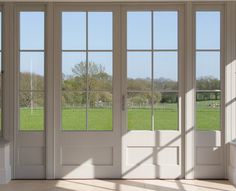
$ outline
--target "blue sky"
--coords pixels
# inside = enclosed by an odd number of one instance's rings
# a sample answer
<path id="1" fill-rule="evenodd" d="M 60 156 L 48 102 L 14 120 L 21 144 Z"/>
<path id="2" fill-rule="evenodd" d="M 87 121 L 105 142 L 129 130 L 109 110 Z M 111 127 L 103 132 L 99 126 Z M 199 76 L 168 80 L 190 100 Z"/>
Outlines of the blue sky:
<path id="1" fill-rule="evenodd" d="M 177 72 L 178 58 L 177 54 L 178 42 L 178 12 L 174 11 L 159 11 L 153 13 L 153 43 L 154 49 L 162 50 L 162 52 L 154 52 L 154 78 L 162 77 L 177 80 L 178 76 Z M 151 78 L 151 52 L 141 52 L 140 50 L 145 49 L 150 50 L 152 45 L 151 36 L 151 12 L 129 12 L 127 16 L 127 48 L 137 52 L 128 52 L 127 57 L 127 73 L 129 78 Z M 196 52 L 196 76 L 198 77 L 210 75 L 219 78 L 220 56 L 219 52 L 211 52 L 206 50 L 220 48 L 220 12 L 196 12 L 196 48 L 200 50 L 205 50 L 205 52 Z M 21 12 L 20 17 L 20 50 L 43 50 L 44 44 L 44 12 Z M 112 50 L 112 13 L 108 12 L 99 13 L 97 12 L 88 12 L 88 50 Z M 86 50 L 86 12 L 65 12 L 62 16 L 62 31 L 63 35 L 62 42 L 62 46 L 63 50 Z M 30 71 L 42 75 L 44 70 L 44 53 L 21 53 L 21 71 Z M 71 74 L 71 70 L 74 65 L 86 60 L 85 53 L 72 52 L 70 53 L 63 53 L 62 58 L 63 63 L 62 66 L 63 72 L 68 75 Z M 112 52 L 101 52 L 99 53 L 89 53 L 89 60 L 102 65 L 106 68 L 107 73 L 112 74 Z"/>

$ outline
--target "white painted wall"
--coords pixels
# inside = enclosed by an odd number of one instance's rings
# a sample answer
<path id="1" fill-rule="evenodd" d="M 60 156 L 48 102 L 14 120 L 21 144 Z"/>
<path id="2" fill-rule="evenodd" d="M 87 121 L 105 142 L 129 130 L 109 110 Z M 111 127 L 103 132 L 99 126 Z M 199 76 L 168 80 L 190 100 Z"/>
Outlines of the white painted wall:
<path id="1" fill-rule="evenodd" d="M 231 142 L 230 143 L 229 145 L 230 149 L 229 147 L 230 152 L 229 157 L 228 174 L 228 177 L 230 181 L 230 182 L 236 186 L 236 140 Z"/>
<path id="2" fill-rule="evenodd" d="M 4 184 L 8 183 L 11 179 L 11 174 L 10 157 L 10 146 L 9 142 L 6 141 L 2 139 L 0 139 L 0 184 Z"/>

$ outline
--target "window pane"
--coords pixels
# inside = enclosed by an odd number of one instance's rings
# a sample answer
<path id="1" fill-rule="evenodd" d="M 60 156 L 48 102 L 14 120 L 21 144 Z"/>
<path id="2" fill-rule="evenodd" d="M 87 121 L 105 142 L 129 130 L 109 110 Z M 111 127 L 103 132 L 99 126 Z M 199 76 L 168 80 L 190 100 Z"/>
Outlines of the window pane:
<path id="1" fill-rule="evenodd" d="M 44 88 L 44 53 L 42 52 L 21 52 L 20 55 L 20 90 L 43 90 Z"/>
<path id="2" fill-rule="evenodd" d="M 89 92 L 88 95 L 88 130 L 112 130 L 112 93 L 110 92 Z"/>
<path id="3" fill-rule="evenodd" d="M 215 90 L 220 88 L 220 52 L 197 52 L 196 55 L 196 71 L 197 89 L 200 90 Z"/>
<path id="4" fill-rule="evenodd" d="M 86 92 L 75 92 L 63 91 L 62 94 L 61 102 L 62 104 L 62 129 L 65 130 L 86 130 Z"/>
<path id="5" fill-rule="evenodd" d="M 166 90 L 178 90 L 178 55 L 177 51 L 173 52 L 155 52 L 154 55 L 154 89 L 155 91 Z"/>
<path id="6" fill-rule="evenodd" d="M 20 12 L 20 49 L 37 50 L 43 50 L 44 48 L 44 12 Z"/>
<path id="7" fill-rule="evenodd" d="M 151 53 L 149 52 L 128 52 L 127 55 L 127 86 L 128 90 L 141 91 L 151 90 Z"/>
<path id="8" fill-rule="evenodd" d="M 128 12 L 127 15 L 127 48 L 130 49 L 151 49 L 151 12 Z"/>
<path id="9" fill-rule="evenodd" d="M 86 66 L 86 55 L 85 53 L 77 52 L 63 52 L 62 55 L 62 90 L 81 90 L 86 91 L 86 78 L 87 73 Z"/>
<path id="10" fill-rule="evenodd" d="M 111 52 L 90 52 L 88 55 L 89 59 L 88 68 L 88 91 L 95 90 L 103 90 L 112 91 L 112 63 L 113 61 Z"/>
<path id="11" fill-rule="evenodd" d="M 177 49 L 178 47 L 178 12 L 176 11 L 157 11 L 159 12 L 154 12 L 154 18 L 153 16 L 154 22 L 154 49 Z"/>
<path id="12" fill-rule="evenodd" d="M 154 124 L 155 130 L 178 130 L 178 94 L 176 93 L 167 93 L 169 92 L 163 93 L 155 92 L 154 95 L 154 101 L 153 99 L 154 105 Z"/>
<path id="13" fill-rule="evenodd" d="M 134 92 L 136 93 L 128 93 L 127 101 L 128 109 L 128 130 L 151 130 L 151 110 L 152 94 L 151 92 L 143 93 L 138 93 Z"/>
<path id="14" fill-rule="evenodd" d="M 199 49 L 220 49 L 220 12 L 218 11 L 197 11 L 196 14 L 196 48 Z"/>
<path id="15" fill-rule="evenodd" d="M 91 50 L 112 50 L 113 43 L 111 42 L 113 41 L 112 34 L 113 23 L 112 18 L 112 12 L 88 12 L 88 49 Z"/>
<path id="16" fill-rule="evenodd" d="M 85 50 L 86 48 L 86 13 L 84 12 L 63 12 L 62 15 L 62 49 L 65 50 Z"/>
<path id="17" fill-rule="evenodd" d="M 37 92 L 27 91 L 23 91 L 25 92 L 20 92 L 19 102 L 20 108 L 20 130 L 28 130 L 32 131 L 39 130 L 43 130 L 44 128 L 44 93 L 42 92 Z"/>
<path id="18" fill-rule="evenodd" d="M 196 95 L 196 124 L 197 130 L 209 131 L 210 130 L 220 130 L 220 103 L 220 92 L 198 92 Z"/>

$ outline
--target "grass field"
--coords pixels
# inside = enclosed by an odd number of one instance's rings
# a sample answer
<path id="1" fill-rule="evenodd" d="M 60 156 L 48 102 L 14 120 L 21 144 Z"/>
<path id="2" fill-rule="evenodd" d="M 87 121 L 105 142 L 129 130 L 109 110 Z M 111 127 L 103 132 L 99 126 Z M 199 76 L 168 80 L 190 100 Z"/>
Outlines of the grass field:
<path id="1" fill-rule="evenodd" d="M 196 128 L 199 130 L 220 130 L 220 112 L 219 107 L 211 107 L 212 101 L 197 102 L 196 123 Z M 154 109 L 154 128 L 157 130 L 178 130 L 177 104 L 165 104 L 158 107 Z M 112 130 L 112 113 L 111 109 L 105 108 L 96 108 L 92 109 L 88 109 L 88 130 Z M 62 110 L 62 128 L 65 130 L 86 130 L 86 110 L 82 108 L 76 109 L 72 109 L 68 108 Z M 151 110 L 148 108 L 129 108 L 128 111 L 128 130 L 151 130 Z M 42 130 L 44 125 L 43 113 L 43 109 L 37 109 L 31 110 L 27 108 L 21 108 L 20 113 L 20 130 Z"/>

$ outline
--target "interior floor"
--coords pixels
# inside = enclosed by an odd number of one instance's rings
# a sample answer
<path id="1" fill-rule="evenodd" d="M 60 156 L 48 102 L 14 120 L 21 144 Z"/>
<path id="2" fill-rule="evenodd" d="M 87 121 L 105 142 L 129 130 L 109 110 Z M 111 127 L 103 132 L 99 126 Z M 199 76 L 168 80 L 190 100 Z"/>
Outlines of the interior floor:
<path id="1" fill-rule="evenodd" d="M 15 180 L 5 185 L 0 185 L 0 190 L 3 191 L 236 191 L 236 188 L 227 181 L 225 180 Z"/>

